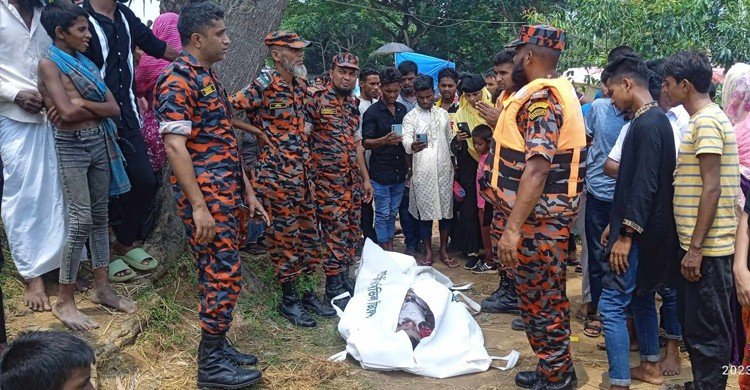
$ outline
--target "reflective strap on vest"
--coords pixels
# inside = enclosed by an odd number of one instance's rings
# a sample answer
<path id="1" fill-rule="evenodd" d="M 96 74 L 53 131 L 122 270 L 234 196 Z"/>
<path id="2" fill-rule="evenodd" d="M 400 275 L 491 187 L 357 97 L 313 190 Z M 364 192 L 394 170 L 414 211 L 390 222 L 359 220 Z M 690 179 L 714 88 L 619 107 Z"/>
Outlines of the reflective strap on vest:
<path id="1" fill-rule="evenodd" d="M 500 156 L 501 150 L 501 146 L 499 142 L 496 142 L 496 146 L 492 170 L 491 173 L 491 177 L 490 186 L 495 188 L 499 188 L 498 182 L 500 169 L 499 170 L 501 157 Z"/>
<path id="2" fill-rule="evenodd" d="M 572 152 L 573 154 L 573 158 L 570 164 L 570 177 L 568 183 L 568 187 L 567 196 L 572 197 L 581 191 L 577 189 L 579 168 L 580 162 L 581 152 L 581 148 L 574 148 Z"/>
<path id="3" fill-rule="evenodd" d="M 580 167 L 580 160 L 585 160 L 587 153 L 579 148 L 575 148 L 566 153 L 555 155 L 551 164 L 557 165 L 560 170 L 550 171 L 547 176 L 543 191 L 544 194 L 567 194 L 567 196 L 574 196 L 582 191 L 583 183 L 579 183 L 579 178 L 585 176 L 585 167 Z M 516 192 L 524 169 L 526 153 L 505 148 L 500 153 L 500 159 L 510 164 L 501 163 L 498 174 L 498 180 L 496 184 L 498 188 L 507 189 Z M 521 168 L 514 168 L 511 164 L 522 164 Z M 571 189 L 576 192 L 570 195 Z M 567 183 L 559 183 L 564 180 Z"/>

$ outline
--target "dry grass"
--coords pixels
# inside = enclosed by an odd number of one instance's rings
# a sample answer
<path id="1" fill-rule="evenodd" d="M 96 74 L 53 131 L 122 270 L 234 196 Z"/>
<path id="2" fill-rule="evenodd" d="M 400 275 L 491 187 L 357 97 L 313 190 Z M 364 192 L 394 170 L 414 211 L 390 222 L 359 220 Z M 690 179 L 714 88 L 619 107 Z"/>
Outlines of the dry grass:
<path id="1" fill-rule="evenodd" d="M 343 348 L 343 343 L 335 330 L 335 321 L 320 320 L 318 329 L 311 330 L 292 327 L 276 313 L 275 306 L 278 298 L 269 262 L 262 259 L 247 259 L 252 262 L 249 266 L 253 273 L 260 276 L 260 291 L 253 292 L 243 291 L 240 303 L 235 311 L 232 331 L 228 337 L 240 350 L 259 352 L 263 374 L 262 387 L 270 389 L 362 389 L 371 388 L 363 383 L 366 378 L 356 375 L 357 370 L 354 365 L 329 362 L 320 356 L 332 355 L 331 348 Z M 179 390 L 194 388 L 197 363 L 197 351 L 200 331 L 197 320 L 194 273 L 188 263 L 181 261 L 154 289 L 129 292 L 136 297 L 145 317 L 144 332 L 133 346 L 127 347 L 120 354 L 98 363 L 97 382 L 100 389 L 132 390 L 151 389 Z"/>

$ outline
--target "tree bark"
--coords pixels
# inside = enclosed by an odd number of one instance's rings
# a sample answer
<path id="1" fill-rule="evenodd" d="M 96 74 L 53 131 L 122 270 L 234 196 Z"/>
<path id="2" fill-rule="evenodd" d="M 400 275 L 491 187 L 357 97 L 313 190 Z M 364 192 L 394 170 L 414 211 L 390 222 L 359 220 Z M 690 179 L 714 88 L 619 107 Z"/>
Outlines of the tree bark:
<path id="1" fill-rule="evenodd" d="M 225 20 L 231 42 L 226 59 L 216 66 L 218 73 L 227 91 L 230 95 L 254 80 L 262 67 L 269 51 L 264 44 L 264 38 L 267 33 L 278 29 L 286 4 L 286 0 L 217 0 L 225 9 Z M 151 274 L 152 280 L 159 280 L 186 249 L 184 226 L 176 214 L 176 206 L 169 178 L 172 169 L 167 165 L 162 172 L 162 184 L 157 193 L 155 214 L 158 215 L 153 231 L 144 243 L 145 249 L 159 261 L 159 267 Z"/>

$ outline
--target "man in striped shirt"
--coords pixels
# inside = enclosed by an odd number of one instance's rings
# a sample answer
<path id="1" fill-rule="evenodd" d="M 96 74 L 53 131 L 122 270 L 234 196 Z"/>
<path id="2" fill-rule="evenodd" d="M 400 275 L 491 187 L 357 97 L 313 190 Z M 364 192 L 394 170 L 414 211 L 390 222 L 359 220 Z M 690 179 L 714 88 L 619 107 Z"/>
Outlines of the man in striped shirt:
<path id="1" fill-rule="evenodd" d="M 740 186 L 737 144 L 732 125 L 719 106 L 713 103 L 708 94 L 711 85 L 712 69 L 708 58 L 703 54 L 695 52 L 679 52 L 664 62 L 665 90 L 674 104 L 682 104 L 691 116 L 689 128 L 680 145 L 675 177 L 674 212 L 681 249 L 679 258 L 682 276 L 678 284 L 678 314 L 682 329 L 684 341 L 690 357 L 694 381 L 685 389 L 718 389 L 726 387 L 727 377 L 722 374 L 722 366 L 729 365 L 730 357 L 732 322 L 730 308 L 730 296 L 733 283 L 732 266 L 737 222 L 734 211 Z"/>

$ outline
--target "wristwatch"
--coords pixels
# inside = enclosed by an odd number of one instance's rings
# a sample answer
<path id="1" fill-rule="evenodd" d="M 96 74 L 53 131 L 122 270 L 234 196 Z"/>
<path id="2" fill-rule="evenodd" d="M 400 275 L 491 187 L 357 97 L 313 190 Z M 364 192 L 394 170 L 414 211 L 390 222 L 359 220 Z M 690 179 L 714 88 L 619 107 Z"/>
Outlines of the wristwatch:
<path id="1" fill-rule="evenodd" d="M 620 229 L 619 233 L 621 237 L 633 238 L 635 234 L 635 232 L 633 231 L 628 231 L 626 227 L 624 226 L 623 225 Z"/>

